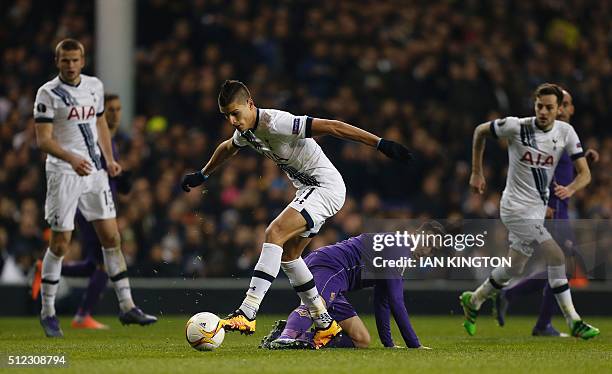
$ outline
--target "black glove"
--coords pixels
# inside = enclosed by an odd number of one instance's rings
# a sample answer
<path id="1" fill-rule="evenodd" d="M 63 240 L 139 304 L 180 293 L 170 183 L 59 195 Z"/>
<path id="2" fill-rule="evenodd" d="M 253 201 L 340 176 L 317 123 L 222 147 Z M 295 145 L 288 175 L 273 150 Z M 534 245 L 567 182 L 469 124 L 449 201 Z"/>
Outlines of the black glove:
<path id="1" fill-rule="evenodd" d="M 125 195 L 129 193 L 131 189 L 133 183 L 132 182 L 132 172 L 129 170 L 124 170 L 123 172 L 116 177 L 115 177 L 117 189 L 118 192 Z"/>
<path id="2" fill-rule="evenodd" d="M 408 148 L 403 145 L 390 140 L 386 140 L 381 138 L 381 139 L 377 147 L 378 150 L 388 157 L 400 161 L 409 161 L 414 159 L 413 155 Z"/>
<path id="3" fill-rule="evenodd" d="M 188 174 L 183 176 L 181 184 L 182 189 L 186 192 L 189 192 L 192 187 L 195 187 L 200 185 L 204 183 L 208 177 L 209 176 L 205 175 L 200 171 L 197 172 Z"/>

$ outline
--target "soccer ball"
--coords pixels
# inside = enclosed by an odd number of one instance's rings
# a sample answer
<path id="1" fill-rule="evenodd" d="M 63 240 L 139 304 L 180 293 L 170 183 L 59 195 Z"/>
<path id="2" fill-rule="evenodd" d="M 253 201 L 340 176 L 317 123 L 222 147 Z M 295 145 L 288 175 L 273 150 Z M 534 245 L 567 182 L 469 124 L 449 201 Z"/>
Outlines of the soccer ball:
<path id="1" fill-rule="evenodd" d="M 219 347 L 223 341 L 225 336 L 225 331 L 220 322 L 220 318 L 212 313 L 206 312 L 202 312 L 194 315 L 188 320 L 185 329 L 187 342 L 195 349 L 201 351 L 209 351 Z"/>

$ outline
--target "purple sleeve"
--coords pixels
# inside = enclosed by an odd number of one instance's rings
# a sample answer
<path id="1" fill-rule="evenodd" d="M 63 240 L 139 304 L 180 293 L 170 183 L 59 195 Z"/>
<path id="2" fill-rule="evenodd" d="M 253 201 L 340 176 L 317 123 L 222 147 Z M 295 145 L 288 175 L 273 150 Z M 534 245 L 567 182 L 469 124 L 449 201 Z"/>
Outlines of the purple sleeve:
<path id="1" fill-rule="evenodd" d="M 386 280 L 387 284 L 387 289 L 389 296 L 389 303 L 392 314 L 400 330 L 400 332 L 408 348 L 417 348 L 421 345 L 417 336 L 412 327 L 404 301 L 403 286 L 403 280 L 399 278 L 397 279 L 392 279 Z"/>
<path id="2" fill-rule="evenodd" d="M 549 187 L 549 198 L 547 206 L 553 209 L 555 208 L 557 202 L 557 198 L 555 194 L 554 193 L 553 185 L 552 183 Z"/>
<path id="3" fill-rule="evenodd" d="M 382 280 L 377 282 L 374 288 L 375 318 L 379 337 L 382 343 L 386 347 L 393 347 L 394 343 L 391 336 L 390 317 L 390 311 L 388 295 L 386 282 Z"/>
<path id="4" fill-rule="evenodd" d="M 568 211 L 569 199 L 561 200 L 554 193 L 554 184 L 555 182 L 560 185 L 565 186 L 569 185 L 573 180 L 575 176 L 573 162 L 570 157 L 565 152 L 561 157 L 554 172 L 554 179 L 549 188 L 549 199 L 548 206 L 555 210 L 554 213 L 553 218 L 558 219 L 568 219 Z"/>
<path id="5" fill-rule="evenodd" d="M 117 161 L 119 160 L 119 156 L 118 147 L 116 142 L 113 137 L 111 140 L 111 145 L 113 157 L 114 157 L 115 161 Z"/>

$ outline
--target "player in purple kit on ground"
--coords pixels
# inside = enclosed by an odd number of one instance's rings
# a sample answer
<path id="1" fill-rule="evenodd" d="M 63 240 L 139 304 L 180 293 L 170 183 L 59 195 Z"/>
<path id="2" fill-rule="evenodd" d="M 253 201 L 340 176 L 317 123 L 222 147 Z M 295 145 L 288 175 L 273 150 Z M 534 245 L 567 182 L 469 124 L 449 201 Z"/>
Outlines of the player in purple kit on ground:
<path id="1" fill-rule="evenodd" d="M 504 289 L 494 296 L 494 314 L 500 326 L 504 326 L 506 313 L 510 304 L 525 295 L 543 290 L 543 296 L 537 321 L 532 330 L 532 336 L 546 336 L 567 337 L 568 334 L 561 333 L 552 326 L 552 316 L 558 309 L 554 295 L 548 283 L 546 272 L 538 272 L 518 282 L 508 289 Z M 575 177 L 574 167 L 570 156 L 564 153 L 560 159 L 555 170 L 553 182 L 550 187 L 550 198 L 548 203 L 547 218 L 554 220 L 548 222 L 553 236 L 565 253 L 568 266 L 568 275 L 571 276 L 576 268 L 576 261 L 579 255 L 576 251 L 576 242 L 572 228 L 570 224 L 568 211 L 569 199 L 561 199 L 552 192 L 555 185 L 569 185 Z M 569 123 L 574 113 L 574 108 L 572 96 L 568 91 L 563 90 L 563 100 L 556 119 Z M 594 162 L 599 161 L 599 155 L 597 151 L 590 149 L 585 152 L 585 156 Z"/>
<path id="2" fill-rule="evenodd" d="M 343 332 L 331 341 L 327 348 L 367 348 L 371 342 L 369 332 L 345 296 L 347 292 L 373 287 L 376 324 L 380 339 L 385 347 L 401 348 L 394 343 L 391 335 L 390 314 L 394 317 L 407 348 L 429 349 L 421 344 L 412 326 L 404 303 L 403 280 L 399 271 L 374 279 L 364 279 L 363 275 L 368 255 L 368 242 L 374 234 L 363 234 L 344 241 L 315 250 L 306 257 L 305 261 L 313 275 L 318 289 L 328 308 L 329 313 L 341 325 Z M 307 332 L 313 323 L 305 305 L 302 304 L 290 314 L 287 321 L 277 321 L 272 331 L 262 342 L 262 347 L 272 349 L 313 349 L 312 332 Z M 432 233 L 444 232 L 442 226 L 435 222 L 428 222 L 416 231 Z M 417 257 L 430 255 L 433 248 L 419 247 L 414 250 Z"/>

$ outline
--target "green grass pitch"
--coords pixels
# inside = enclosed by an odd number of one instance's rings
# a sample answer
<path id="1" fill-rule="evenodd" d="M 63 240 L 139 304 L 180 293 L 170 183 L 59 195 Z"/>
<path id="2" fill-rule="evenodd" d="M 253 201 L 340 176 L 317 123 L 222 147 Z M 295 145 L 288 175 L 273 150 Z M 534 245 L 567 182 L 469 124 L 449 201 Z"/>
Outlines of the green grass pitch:
<path id="1" fill-rule="evenodd" d="M 248 337 L 233 333 L 228 333 L 222 346 L 214 352 L 197 352 L 185 342 L 184 325 L 189 316 L 164 315 L 156 325 L 145 327 L 134 326 L 122 327 L 114 317 L 101 317 L 101 321 L 110 325 L 112 330 L 102 331 L 73 330 L 69 327 L 70 317 L 61 318 L 65 338 L 53 340 L 45 338 L 36 318 L 0 318 L 0 356 L 23 354 L 67 354 L 69 368 L 57 369 L 61 372 L 88 373 L 132 372 L 137 373 L 359 373 L 433 372 L 456 373 L 467 372 L 474 373 L 487 372 L 504 373 L 531 372 L 568 373 L 612 373 L 612 318 L 589 318 L 588 322 L 600 328 L 602 334 L 593 340 L 584 341 L 573 338 L 532 338 L 530 334 L 534 317 L 511 317 L 504 328 L 498 327 L 488 315 L 479 317 L 477 335 L 469 338 L 462 329 L 460 316 L 412 316 L 412 322 L 423 344 L 432 347 L 433 351 L 382 348 L 377 336 L 373 316 L 363 316 L 373 338 L 370 349 L 333 349 L 314 351 L 270 351 L 257 349 L 259 342 L 279 316 L 259 316 L 257 334 Z M 393 330 L 395 344 L 403 343 L 397 330 Z M 41 372 L 41 368 L 19 370 L 26 372 Z M 564 324 L 557 318 L 556 326 L 563 328 Z M 0 371 L 17 372 L 4 366 Z"/>

